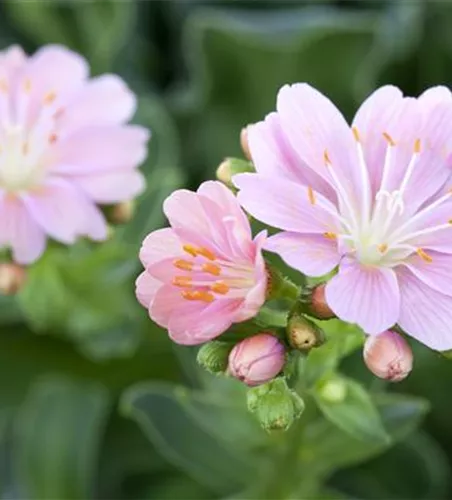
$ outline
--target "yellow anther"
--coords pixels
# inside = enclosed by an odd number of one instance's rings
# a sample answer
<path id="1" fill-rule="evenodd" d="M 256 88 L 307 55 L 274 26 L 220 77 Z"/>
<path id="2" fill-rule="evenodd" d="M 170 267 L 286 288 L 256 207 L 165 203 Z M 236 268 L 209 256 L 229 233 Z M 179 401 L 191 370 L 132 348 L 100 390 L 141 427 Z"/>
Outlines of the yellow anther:
<path id="1" fill-rule="evenodd" d="M 391 146 L 395 146 L 395 142 L 391 136 L 386 132 L 382 132 L 384 133 L 382 134 L 384 138 L 389 144 Z"/>
<path id="2" fill-rule="evenodd" d="M 57 135 L 55 133 L 51 133 L 53 134 L 50 134 L 49 139 L 49 143 L 52 144 L 56 142 L 57 140 Z"/>
<path id="3" fill-rule="evenodd" d="M 179 287 L 191 287 L 192 285 L 192 278 L 188 276 L 175 276 L 172 281 L 172 284 Z"/>
<path id="4" fill-rule="evenodd" d="M 30 79 L 26 78 L 23 84 L 24 91 L 27 93 L 30 93 L 31 91 L 31 83 Z"/>
<path id="5" fill-rule="evenodd" d="M 194 265 L 192 262 L 186 261 L 182 259 L 178 259 L 174 261 L 173 264 L 176 268 L 183 270 L 191 271 L 193 269 L 193 265 Z"/>
<path id="6" fill-rule="evenodd" d="M 324 161 L 327 166 L 330 165 L 331 165 L 331 161 L 327 150 L 325 148 L 324 155 Z"/>
<path id="7" fill-rule="evenodd" d="M 416 153 L 420 153 L 421 147 L 421 142 L 419 138 L 418 137 L 415 141 L 414 146 L 414 152 Z"/>
<path id="8" fill-rule="evenodd" d="M 384 254 L 387 250 L 388 249 L 388 245 L 385 243 L 378 245 L 377 247 L 380 253 Z"/>
<path id="9" fill-rule="evenodd" d="M 326 232 L 322 234 L 324 235 L 323 236 L 328 239 L 332 240 L 336 240 L 337 238 L 337 234 L 332 232 Z"/>
<path id="10" fill-rule="evenodd" d="M 56 97 L 56 93 L 53 91 L 49 91 L 51 92 L 46 93 L 43 99 L 44 104 L 48 105 L 52 104 L 55 101 Z"/>
<path id="11" fill-rule="evenodd" d="M 217 281 L 210 287 L 213 292 L 224 295 L 228 293 L 230 289 L 230 287 L 225 283 L 221 281 Z"/>
<path id="12" fill-rule="evenodd" d="M 197 255 L 196 247 L 192 246 L 194 245 L 187 244 L 185 245 L 183 245 L 183 250 L 189 254 L 194 257 L 198 256 Z"/>
<path id="13" fill-rule="evenodd" d="M 430 263 L 433 261 L 433 258 L 425 252 L 422 248 L 418 248 L 416 251 L 416 252 L 425 262 Z"/>
<path id="14" fill-rule="evenodd" d="M 211 293 L 204 291 L 199 291 L 197 290 L 193 291 L 187 290 L 183 290 L 181 293 L 182 297 L 187 300 L 196 301 L 200 301 L 204 302 L 209 303 L 215 300 L 215 296 Z"/>
<path id="15" fill-rule="evenodd" d="M 197 254 L 202 256 L 210 260 L 214 260 L 216 259 L 216 255 L 211 251 L 208 249 L 204 247 L 200 247 L 196 249 Z"/>
<path id="16" fill-rule="evenodd" d="M 221 267 L 215 264 L 211 263 L 205 263 L 207 264 L 203 264 L 201 269 L 205 272 L 216 276 L 219 276 L 221 272 Z"/>
<path id="17" fill-rule="evenodd" d="M 359 132 L 357 128 L 358 127 L 352 127 L 352 131 L 355 139 L 357 142 L 360 142 L 360 137 Z"/>
<path id="18" fill-rule="evenodd" d="M 316 201 L 315 194 L 312 188 L 313 187 L 308 186 L 308 196 L 309 202 L 313 205 L 315 205 Z"/>

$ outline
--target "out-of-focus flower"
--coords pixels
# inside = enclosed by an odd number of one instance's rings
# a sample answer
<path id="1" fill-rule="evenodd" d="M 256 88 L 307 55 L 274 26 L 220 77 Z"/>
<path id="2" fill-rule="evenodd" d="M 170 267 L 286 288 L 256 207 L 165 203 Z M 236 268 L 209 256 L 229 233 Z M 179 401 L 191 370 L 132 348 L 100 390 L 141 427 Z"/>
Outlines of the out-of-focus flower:
<path id="1" fill-rule="evenodd" d="M 177 190 L 164 201 L 164 211 L 172 227 L 154 231 L 144 240 L 139 256 L 146 269 L 138 278 L 136 284 L 137 299 L 149 310 L 150 317 L 161 326 L 167 328 L 172 339 L 179 344 L 199 344 L 218 336 L 230 327 L 232 323 L 241 322 L 256 315 L 265 300 L 267 279 L 266 270 L 261 248 L 266 238 L 266 232 L 262 232 L 253 239 L 249 222 L 233 194 L 220 182 L 210 181 L 202 184 L 197 191 Z"/>
<path id="2" fill-rule="evenodd" d="M 428 89 L 417 99 L 404 97 L 398 88 L 388 86 L 378 89 L 360 107 L 350 127 L 332 102 L 307 84 L 297 84 L 280 89 L 276 112 L 248 129 L 249 143 L 257 174 L 243 174 L 235 177 L 234 182 L 240 190 L 239 201 L 255 218 L 284 231 L 268 239 L 266 249 L 276 252 L 291 266 L 310 276 L 322 276 L 339 265 L 339 273 L 328 282 L 325 291 L 327 303 L 335 314 L 345 321 L 359 324 L 367 333 L 376 334 L 397 323 L 412 336 L 433 349 L 444 350 L 452 348 L 452 154 L 452 95 L 445 87 Z"/>
<path id="3" fill-rule="evenodd" d="M 104 240 L 107 235 L 107 226 L 102 213 L 95 205 L 104 203 L 109 204 L 131 199 L 144 189 L 144 178 L 135 168 L 145 159 L 148 131 L 138 126 L 126 125 L 136 109 L 135 96 L 118 76 L 104 75 L 89 79 L 89 66 L 81 56 L 61 46 L 50 45 L 39 49 L 33 56 L 27 56 L 17 45 L 0 53 L 0 247 L 11 247 L 14 261 L 27 265 L 40 257 L 45 248 L 47 236 L 69 245 L 82 235 L 95 240 Z"/>
<path id="4" fill-rule="evenodd" d="M 248 126 L 241 129 L 240 140 L 241 147 L 245 157 L 247 160 L 251 160 L 251 153 L 249 148 L 248 135 Z"/>
<path id="5" fill-rule="evenodd" d="M 22 267 L 14 263 L 0 263 L 0 293 L 4 295 L 14 295 L 20 291 L 24 285 L 27 278 L 27 274 L 26 270 Z"/>
<path id="6" fill-rule="evenodd" d="M 413 354 L 409 345 L 405 339 L 397 333 L 393 331 L 386 331 L 377 335 L 368 337 L 364 346 L 363 355 L 366 364 L 370 371 L 380 378 L 396 382 L 400 381 L 406 378 L 412 369 L 413 361 Z"/>
<path id="7" fill-rule="evenodd" d="M 117 204 L 113 206 L 111 210 L 109 215 L 109 219 L 112 223 L 119 224 L 124 224 L 130 221 L 133 217 L 135 210 L 136 205 L 134 200 L 129 200 Z"/>
<path id="8" fill-rule="evenodd" d="M 285 360 L 285 348 L 275 336 L 267 333 L 261 333 L 242 341 L 233 348 L 229 356 L 228 372 L 234 377 L 242 381 L 249 386 L 254 386 L 262 384 L 272 379 L 282 370 Z"/>

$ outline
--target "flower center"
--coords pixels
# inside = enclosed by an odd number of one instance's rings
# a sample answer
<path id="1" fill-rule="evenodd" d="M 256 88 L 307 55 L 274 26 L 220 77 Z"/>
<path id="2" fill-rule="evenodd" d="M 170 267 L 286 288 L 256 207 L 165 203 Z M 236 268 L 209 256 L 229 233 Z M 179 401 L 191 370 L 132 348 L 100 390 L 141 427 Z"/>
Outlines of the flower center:
<path id="1" fill-rule="evenodd" d="M 188 274 L 175 275 L 172 280 L 172 285 L 182 288 L 181 294 L 184 299 L 209 303 L 220 297 L 235 298 L 242 298 L 250 287 L 254 286 L 255 281 L 252 267 L 245 264 L 234 263 L 219 259 L 214 252 L 204 247 L 197 247 L 186 243 L 182 249 L 192 258 L 182 259 L 176 259 L 172 265 L 178 270 L 184 271 Z"/>
<path id="2" fill-rule="evenodd" d="M 335 173 L 326 150 L 324 155 L 326 167 L 330 167 L 331 176 L 338 194 L 341 214 L 337 217 L 343 230 L 338 234 L 328 232 L 323 235 L 330 239 L 337 239 L 341 250 L 346 254 L 352 255 L 363 264 L 391 267 L 397 265 L 415 252 L 426 262 L 432 262 L 431 256 L 421 248 L 415 246 L 413 242 L 417 237 L 452 227 L 452 219 L 438 225 L 420 230 L 415 230 L 416 222 L 443 203 L 451 198 L 452 192 L 448 193 L 422 209 L 413 215 L 407 215 L 405 200 L 406 189 L 418 164 L 421 151 L 421 143 L 419 139 L 415 140 L 411 157 L 398 188 L 392 190 L 388 188 L 393 167 L 393 150 L 397 145 L 388 133 L 382 134 L 388 144 L 387 146 L 380 187 L 373 199 L 369 175 L 358 130 L 352 128 L 357 147 L 361 181 L 360 206 L 356 206 Z"/>

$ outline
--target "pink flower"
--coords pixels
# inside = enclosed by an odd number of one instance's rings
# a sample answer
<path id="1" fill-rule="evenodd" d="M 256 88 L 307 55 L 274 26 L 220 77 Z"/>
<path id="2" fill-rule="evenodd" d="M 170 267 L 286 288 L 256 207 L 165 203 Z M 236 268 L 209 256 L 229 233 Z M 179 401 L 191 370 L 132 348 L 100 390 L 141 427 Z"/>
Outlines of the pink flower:
<path id="1" fill-rule="evenodd" d="M 385 86 L 374 92 L 360 107 L 350 127 L 332 102 L 307 84 L 297 84 L 280 89 L 276 112 L 248 130 L 250 147 L 257 173 L 237 175 L 233 180 L 240 189 L 239 201 L 255 218 L 284 231 L 268 239 L 266 249 L 277 253 L 291 266 L 310 276 L 321 276 L 339 267 L 339 271 L 326 286 L 326 302 L 340 319 L 360 325 L 369 334 L 380 333 L 397 323 L 412 336 L 433 349 L 444 350 L 452 347 L 452 95 L 445 87 L 434 87 L 417 98 L 407 98 L 394 86 Z"/>
<path id="2" fill-rule="evenodd" d="M 254 386 L 262 384 L 273 379 L 283 368 L 285 361 L 285 351 L 284 347 L 276 337 L 270 334 L 262 333 L 246 339 L 234 346 L 229 356 L 229 362 L 228 371 L 234 377 L 239 379 L 249 386 Z"/>
<path id="3" fill-rule="evenodd" d="M 164 203 L 164 210 L 172 228 L 159 229 L 146 237 L 140 252 L 140 258 L 146 269 L 138 278 L 136 284 L 137 298 L 144 307 L 148 308 L 150 316 L 157 324 L 168 329 L 170 337 L 177 343 L 191 345 L 203 343 L 220 335 L 234 323 L 246 320 L 256 315 L 265 300 L 267 280 L 265 264 L 261 252 L 261 248 L 266 238 L 266 233 L 262 232 L 253 239 L 248 220 L 232 193 L 219 182 L 210 181 L 202 184 L 196 193 L 186 190 L 175 191 Z"/>
<path id="4" fill-rule="evenodd" d="M 112 75 L 104 75 L 90 79 L 88 64 L 81 56 L 61 46 L 45 46 L 29 57 L 16 45 L 0 53 L 0 247 L 11 247 L 15 262 L 26 264 L 35 261 L 44 252 L 47 236 L 69 245 L 82 235 L 95 240 L 105 240 L 108 226 L 96 204 L 115 203 L 131 199 L 144 189 L 143 177 L 136 168 L 146 157 L 147 130 L 126 124 L 136 109 L 135 97 L 119 77 Z"/>
<path id="5" fill-rule="evenodd" d="M 377 335 L 368 337 L 365 344 L 363 352 L 364 361 L 371 372 L 380 378 L 395 382 L 398 382 L 406 378 L 412 370 L 413 362 L 413 353 L 407 341 L 397 333 L 393 331 L 386 331 Z"/>

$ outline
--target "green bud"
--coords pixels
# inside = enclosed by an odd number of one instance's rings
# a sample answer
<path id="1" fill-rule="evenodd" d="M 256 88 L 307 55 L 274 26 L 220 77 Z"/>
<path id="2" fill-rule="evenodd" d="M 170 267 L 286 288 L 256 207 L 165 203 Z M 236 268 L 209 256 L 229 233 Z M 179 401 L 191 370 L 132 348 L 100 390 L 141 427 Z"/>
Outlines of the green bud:
<path id="1" fill-rule="evenodd" d="M 267 291 L 266 296 L 267 300 L 278 299 L 288 299 L 294 301 L 298 299 L 300 291 L 299 287 L 293 283 L 290 279 L 286 277 L 277 269 L 267 263 Z"/>
<path id="2" fill-rule="evenodd" d="M 281 377 L 271 381 L 264 385 L 253 388 L 248 391 L 248 407 L 251 412 L 255 413 L 262 427 L 268 432 L 273 431 L 286 430 L 291 426 L 295 419 L 300 417 L 304 409 L 304 402 L 298 395 L 288 387 L 285 379 Z"/>
<path id="3" fill-rule="evenodd" d="M 303 315 L 296 312 L 289 317 L 287 328 L 287 335 L 289 343 L 293 348 L 302 351 L 308 351 L 323 344 L 325 340 L 325 336 L 321 328 Z"/>
<path id="4" fill-rule="evenodd" d="M 203 345 L 199 350 L 197 356 L 197 363 L 212 374 L 218 374 L 223 373 L 227 370 L 229 353 L 231 352 L 233 345 L 229 343 L 220 341 L 212 341 Z"/>
<path id="5" fill-rule="evenodd" d="M 235 158 L 226 158 L 219 166 L 217 169 L 216 174 L 217 179 L 229 187 L 234 188 L 232 177 L 237 174 L 242 173 L 254 173 L 255 171 L 254 165 L 249 161 L 241 159 Z"/>
<path id="6" fill-rule="evenodd" d="M 341 377 L 337 376 L 332 376 L 325 380 L 320 381 L 318 391 L 320 398 L 327 402 L 332 403 L 340 403 L 344 401 L 347 395 L 347 387 L 345 381 Z"/>

